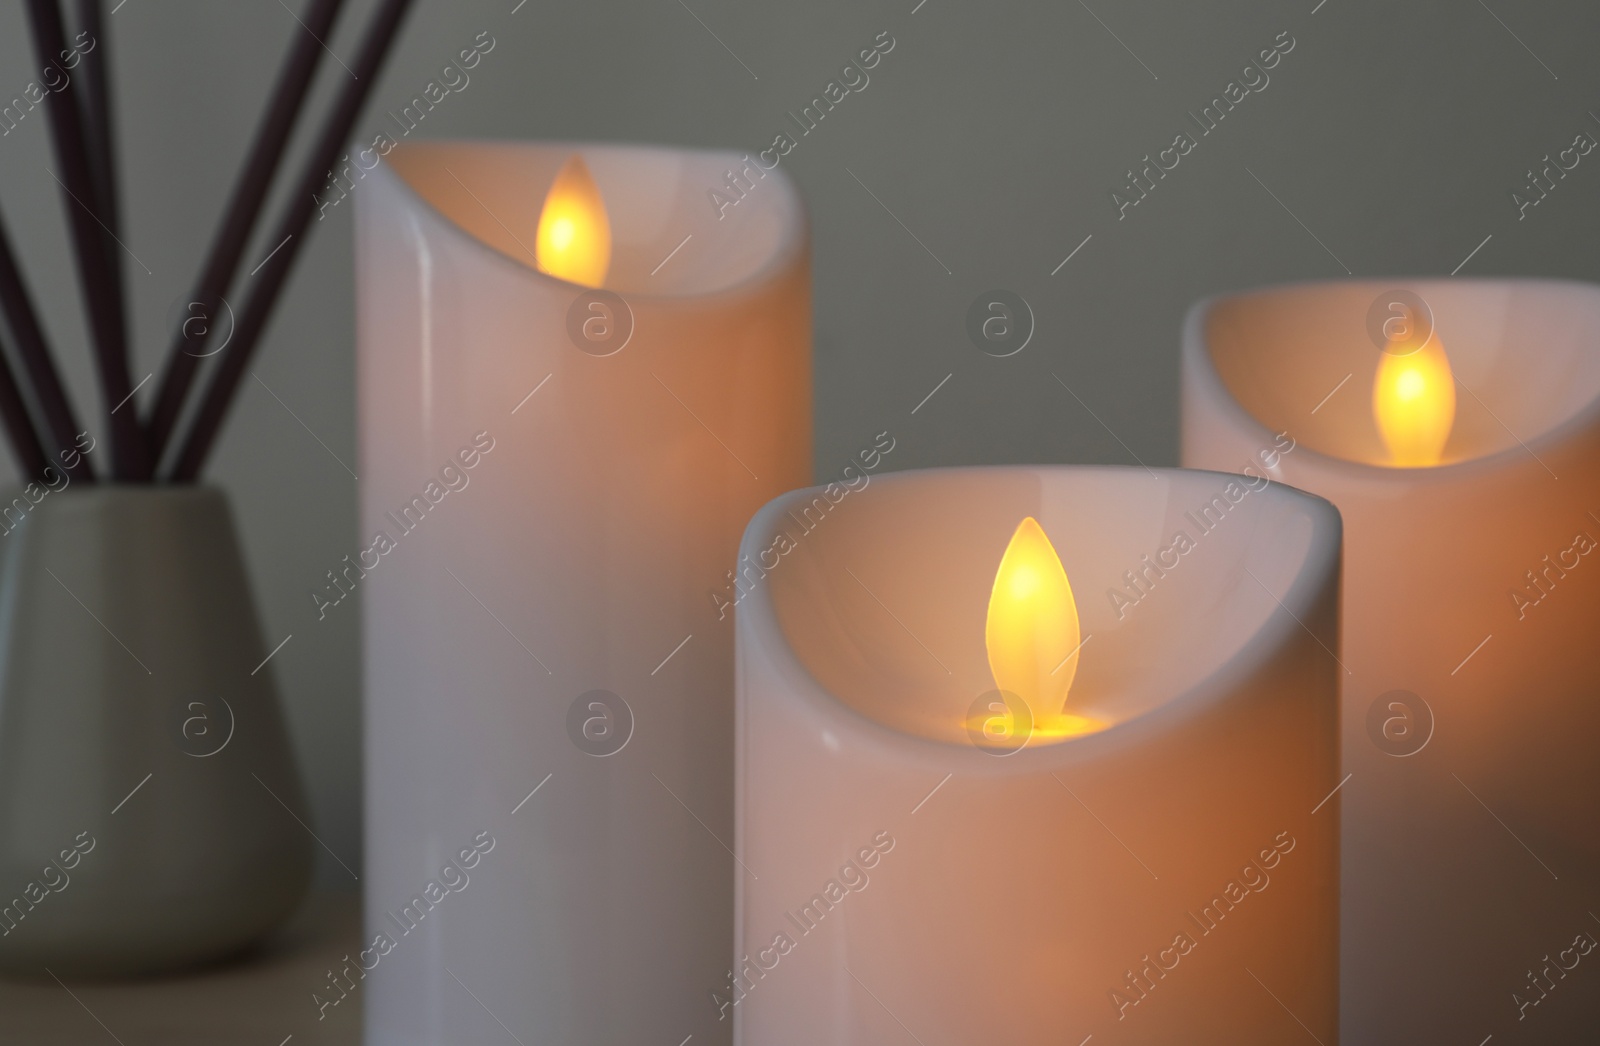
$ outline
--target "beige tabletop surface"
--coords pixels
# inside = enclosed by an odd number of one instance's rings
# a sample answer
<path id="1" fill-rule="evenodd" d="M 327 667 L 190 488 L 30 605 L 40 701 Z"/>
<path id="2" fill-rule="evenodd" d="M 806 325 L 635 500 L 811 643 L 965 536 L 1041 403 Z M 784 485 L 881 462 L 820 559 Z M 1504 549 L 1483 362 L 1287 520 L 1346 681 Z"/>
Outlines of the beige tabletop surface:
<path id="1" fill-rule="evenodd" d="M 328 968 L 360 945 L 360 895 L 352 892 L 313 895 L 281 933 L 248 955 L 183 975 L 127 981 L 55 981 L 42 972 L 43 981 L 0 980 L 0 1044 L 23 1046 L 297 1046 L 356 1046 L 362 1037 L 359 989 L 338 1006 L 329 1006 L 321 1020 L 311 994 L 324 986 Z"/>

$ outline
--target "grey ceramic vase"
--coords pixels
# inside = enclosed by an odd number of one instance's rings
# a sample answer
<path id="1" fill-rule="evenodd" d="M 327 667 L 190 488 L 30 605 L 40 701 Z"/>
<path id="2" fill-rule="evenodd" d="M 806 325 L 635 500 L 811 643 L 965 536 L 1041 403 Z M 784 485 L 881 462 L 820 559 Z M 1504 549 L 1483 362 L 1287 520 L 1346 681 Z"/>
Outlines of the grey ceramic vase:
<path id="1" fill-rule="evenodd" d="M 305 805 L 247 580 L 227 501 L 215 488 L 75 485 L 69 489 L 0 502 L 0 970 L 19 975 L 108 976 L 162 972 L 225 956 L 254 943 L 294 911 L 309 885 L 312 854 Z"/>

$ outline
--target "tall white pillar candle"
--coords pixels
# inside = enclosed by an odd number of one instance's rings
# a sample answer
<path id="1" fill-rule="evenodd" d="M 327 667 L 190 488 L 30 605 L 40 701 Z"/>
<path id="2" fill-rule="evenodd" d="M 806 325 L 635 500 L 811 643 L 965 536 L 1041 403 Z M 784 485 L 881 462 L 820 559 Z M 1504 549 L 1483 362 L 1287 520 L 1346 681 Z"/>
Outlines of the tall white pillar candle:
<path id="1" fill-rule="evenodd" d="M 1555 281 L 1435 280 L 1304 284 L 1220 298 L 1197 305 L 1188 318 L 1183 345 L 1183 460 L 1187 465 L 1237 470 L 1245 466 L 1334 501 L 1345 521 L 1343 755 L 1343 1023 L 1347 1041 L 1364 1045 L 1457 1041 L 1569 1042 L 1600 1023 L 1600 956 L 1585 958 L 1600 939 L 1593 889 L 1600 884 L 1600 662 L 1593 645 L 1600 612 L 1600 457 L 1600 287 Z M 1454 398 L 1454 417 L 1435 464 L 1400 467 L 1379 420 L 1393 417 L 1379 374 L 1413 384 L 1419 418 Z M 1253 446 L 1282 432 L 1296 447 L 1270 464 L 1250 459 Z"/>
<path id="2" fill-rule="evenodd" d="M 730 154 L 609 145 L 442 143 L 399 147 L 357 185 L 361 521 L 360 549 L 333 567 L 325 614 L 350 613 L 341 590 L 359 591 L 365 607 L 366 946 L 350 970 L 329 979 L 366 1002 L 367 1042 L 378 1045 L 521 1041 L 589 1044 L 720 1041 L 703 987 L 728 967 L 732 925 L 732 632 L 710 596 L 723 591 L 743 524 L 761 503 L 810 476 L 809 261 L 802 206 L 788 179 Z M 536 271 L 542 205 L 558 173 L 579 154 L 606 209 L 606 222 L 575 222 L 580 237 L 608 223 L 612 249 L 603 287 L 593 291 Z M 748 187 L 735 206 L 715 207 L 710 190 L 726 199 L 731 171 Z"/>
<path id="3" fill-rule="evenodd" d="M 1337 908 L 1336 675 L 1339 518 L 1327 503 L 1263 480 L 1172 470 L 1048 467 L 933 470 L 888 475 L 835 502 L 828 487 L 787 494 L 765 507 L 746 530 L 741 561 L 759 565 L 738 613 L 738 957 L 712 996 L 749 1046 L 919 1042 L 926 1046 L 1108 1042 L 1133 1044 L 1294 1042 L 1308 1031 L 1330 1043 L 1336 1030 Z M 987 635 L 991 601 L 1038 589 L 1030 563 L 1003 577 L 997 566 L 1033 519 L 1054 547 L 1076 600 L 1079 642 L 1050 630 L 1035 650 L 1041 679 L 1075 664 L 1066 705 L 1075 725 L 1055 732 L 1041 703 L 998 695 Z"/>

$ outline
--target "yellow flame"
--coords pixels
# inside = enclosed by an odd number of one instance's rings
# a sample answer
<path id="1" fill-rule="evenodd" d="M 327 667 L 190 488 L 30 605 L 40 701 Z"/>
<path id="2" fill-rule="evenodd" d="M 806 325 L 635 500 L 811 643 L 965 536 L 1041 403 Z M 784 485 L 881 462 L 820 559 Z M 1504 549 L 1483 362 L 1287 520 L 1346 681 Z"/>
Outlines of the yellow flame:
<path id="1" fill-rule="evenodd" d="M 1456 403 L 1453 374 L 1442 345 L 1435 336 L 1422 347 L 1403 356 L 1385 351 L 1379 364 L 1373 390 L 1373 412 L 1380 433 L 1389 451 L 1391 465 L 1399 467 L 1425 467 L 1439 464 L 1454 422 Z"/>
<path id="2" fill-rule="evenodd" d="M 596 288 L 603 285 L 610 264 L 611 238 L 608 215 L 598 187 L 580 156 L 572 155 L 556 176 L 546 197 L 536 234 L 536 262 L 541 271 L 576 284 Z"/>
<path id="3" fill-rule="evenodd" d="M 988 662 L 997 687 L 1023 698 L 1031 710 L 1036 724 L 1047 729 L 1064 717 L 1066 701 L 1077 667 L 1077 649 L 1080 644 L 1080 623 L 1071 587 L 1058 555 L 1039 523 L 1030 515 L 1017 527 L 1000 561 L 989 602 L 985 634 Z"/>

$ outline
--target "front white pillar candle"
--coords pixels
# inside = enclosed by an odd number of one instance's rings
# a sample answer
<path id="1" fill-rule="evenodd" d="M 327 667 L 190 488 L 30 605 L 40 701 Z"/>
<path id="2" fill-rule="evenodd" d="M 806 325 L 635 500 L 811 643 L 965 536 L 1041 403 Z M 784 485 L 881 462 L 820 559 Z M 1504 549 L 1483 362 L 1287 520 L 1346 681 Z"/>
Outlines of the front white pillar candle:
<path id="1" fill-rule="evenodd" d="M 835 501 L 824 488 L 783 495 L 754 517 L 740 550 L 755 578 L 738 611 L 738 954 L 735 969 L 710 989 L 744 1046 L 921 1042 L 923 1046 L 1216 1043 L 1295 1042 L 1309 1031 L 1329 1043 L 1336 1032 L 1337 828 L 1337 604 L 1340 520 L 1328 503 L 1269 482 L 1178 470 L 1046 467 L 937 470 L 891 474 Z M 1002 555 L 1025 518 L 1035 519 L 1057 551 L 1076 600 L 1082 638 L 1067 704 L 1097 731 L 1066 737 L 1007 730 L 1025 714 L 1008 698 L 991 714 L 996 685 L 986 654 L 986 616 Z"/>
<path id="2" fill-rule="evenodd" d="M 752 171 L 734 154 L 606 145 L 445 143 L 399 147 L 357 185 L 361 524 L 360 549 L 332 567 L 323 614 L 351 613 L 346 588 L 365 601 L 366 948 L 321 996 L 365 999 L 367 1041 L 375 1046 L 520 1041 L 581 1044 L 724 1041 L 704 989 L 728 967 L 732 924 L 732 613 L 720 620 L 711 594 L 724 592 L 742 525 L 762 502 L 810 476 L 809 258 L 801 203 L 782 173 Z M 606 207 L 612 247 L 604 288 L 593 292 L 534 269 L 540 209 L 559 169 L 580 154 Z M 732 170 L 751 186 L 724 214 L 707 201 Z"/>
<path id="3" fill-rule="evenodd" d="M 1262 473 L 1332 500 L 1345 520 L 1343 753 L 1343 1025 L 1347 1042 L 1370 1046 L 1427 1042 L 1575 1042 L 1600 1023 L 1600 932 L 1593 889 L 1600 884 L 1600 660 L 1594 651 L 1600 600 L 1600 386 L 1600 287 L 1553 281 L 1317 282 L 1219 298 L 1195 306 L 1184 329 L 1182 456 L 1186 465 Z M 1409 358 L 1418 345 L 1446 354 L 1456 414 L 1437 466 L 1397 467 L 1379 428 L 1375 392 L 1382 361 Z M 1295 449 L 1268 462 L 1253 457 L 1260 442 L 1291 440 Z"/>

